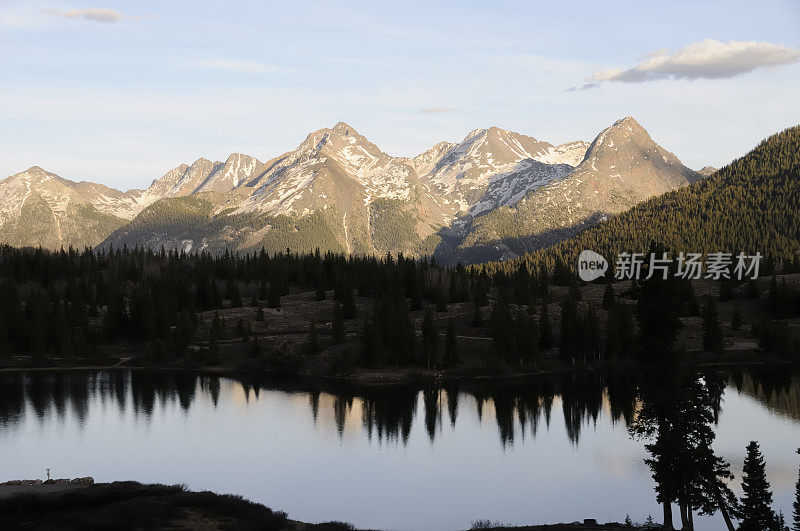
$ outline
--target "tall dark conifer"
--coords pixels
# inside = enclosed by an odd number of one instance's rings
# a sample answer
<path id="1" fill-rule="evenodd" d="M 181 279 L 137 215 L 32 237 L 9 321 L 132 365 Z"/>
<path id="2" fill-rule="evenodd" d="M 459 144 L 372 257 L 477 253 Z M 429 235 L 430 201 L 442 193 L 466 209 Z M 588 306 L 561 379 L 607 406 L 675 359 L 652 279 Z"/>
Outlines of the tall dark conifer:
<path id="1" fill-rule="evenodd" d="M 612 283 L 609 279 L 605 285 L 602 303 L 602 308 L 607 311 L 611 309 L 615 301 L 615 297 Z"/>
<path id="2" fill-rule="evenodd" d="M 439 364 L 438 353 L 438 330 L 430 307 L 426 307 L 423 317 L 422 325 L 422 349 L 426 364 L 429 369 L 437 368 Z"/>
<path id="3" fill-rule="evenodd" d="M 546 351 L 550 350 L 553 346 L 552 329 L 550 322 L 550 318 L 546 299 L 543 299 L 542 302 L 538 320 L 539 344 L 539 349 Z"/>
<path id="4" fill-rule="evenodd" d="M 757 441 L 751 441 L 748 445 L 743 467 L 742 485 L 743 495 L 740 508 L 741 518 L 738 531 L 779 531 L 777 516 L 771 506 L 773 499 L 769 484 L 766 477 L 765 464 Z"/>
<path id="5" fill-rule="evenodd" d="M 723 337 L 715 304 L 713 300 L 709 298 L 703 308 L 702 324 L 703 332 L 703 346 L 705 351 L 721 352 L 723 349 Z"/>
<path id="6" fill-rule="evenodd" d="M 445 341 L 445 345 L 444 362 L 447 367 L 451 367 L 459 363 L 459 359 L 457 341 L 453 319 L 452 318 L 448 320 Z"/>
<path id="7" fill-rule="evenodd" d="M 343 315 L 342 306 L 337 302 L 335 303 L 331 328 L 332 343 L 337 344 L 344 342 L 345 336 L 344 318 Z"/>

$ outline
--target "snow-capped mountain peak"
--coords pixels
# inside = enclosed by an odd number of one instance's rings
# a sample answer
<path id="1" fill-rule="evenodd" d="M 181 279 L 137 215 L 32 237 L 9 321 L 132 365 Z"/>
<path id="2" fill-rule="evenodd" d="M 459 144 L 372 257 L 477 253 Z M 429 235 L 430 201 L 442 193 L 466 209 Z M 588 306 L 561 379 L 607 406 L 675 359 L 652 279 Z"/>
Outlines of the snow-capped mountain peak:
<path id="1" fill-rule="evenodd" d="M 550 144 L 525 135 L 492 126 L 488 128 L 473 130 L 458 144 L 451 147 L 422 179 L 454 213 L 477 215 L 500 205 L 511 205 L 532 189 L 564 176 L 572 169 L 572 165 L 562 161 L 574 162 L 581 147 L 580 142 L 568 147 L 564 146 L 555 147 Z"/>

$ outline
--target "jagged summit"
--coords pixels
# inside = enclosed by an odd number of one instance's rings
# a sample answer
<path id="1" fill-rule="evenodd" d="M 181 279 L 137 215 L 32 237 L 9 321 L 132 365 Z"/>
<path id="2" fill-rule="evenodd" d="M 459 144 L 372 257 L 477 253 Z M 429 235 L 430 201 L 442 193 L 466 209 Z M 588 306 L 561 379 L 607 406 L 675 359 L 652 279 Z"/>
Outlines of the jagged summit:
<path id="1" fill-rule="evenodd" d="M 641 128 L 641 125 L 630 115 L 626 116 L 626 117 L 616 120 L 613 125 L 615 126 L 622 125 L 629 125 L 632 127 L 637 127 Z"/>
<path id="2" fill-rule="evenodd" d="M 442 199 L 443 204 L 455 215 L 465 215 L 474 216 L 498 206 L 509 206 L 530 190 L 566 175 L 572 168 L 572 163 L 583 158 L 586 148 L 578 143 L 569 148 L 553 145 L 529 136 L 492 126 L 493 127 L 472 130 L 461 142 L 450 147 L 421 179 L 430 186 L 433 192 Z"/>
<path id="3" fill-rule="evenodd" d="M 36 165 L 32 166 L 26 170 L 15 175 L 28 174 L 45 174 L 49 173 L 41 167 Z"/>
<path id="4" fill-rule="evenodd" d="M 557 145 L 494 125 L 473 130 L 458 142 L 439 142 L 414 157 L 394 157 L 385 152 L 345 121 L 311 132 L 297 147 L 264 163 L 248 154 L 232 153 L 222 162 L 202 157 L 169 170 L 144 190 L 117 191 L 99 184 L 69 181 L 36 166 L 0 182 L 0 242 L 57 247 L 63 243 L 94 245 L 118 226 L 126 226 L 108 237 L 105 243 L 189 249 L 248 249 L 264 245 L 272 249 L 300 245 L 360 253 L 406 252 L 412 254 L 433 253 L 446 237 L 464 242 L 490 240 L 502 232 L 493 222 L 502 211 L 521 217 L 501 226 L 522 229 L 534 224 L 584 223 L 596 213 L 614 212 L 640 199 L 684 184 L 700 176 L 682 166 L 675 156 L 657 145 L 635 119 L 626 116 L 602 131 L 591 143 L 579 140 Z M 189 232 L 175 234 L 177 218 Z M 40 228 L 30 232 L 32 211 Z M 86 216 L 104 220 L 101 224 L 90 222 Z M 491 226 L 491 237 L 480 232 Z M 71 234 L 65 225 L 76 228 Z"/>
<path id="5" fill-rule="evenodd" d="M 52 179 L 54 178 L 69 181 L 60 177 L 54 173 L 50 172 L 39 166 L 35 165 L 23 171 L 10 176 L 7 180 L 37 181 Z"/>
<path id="6" fill-rule="evenodd" d="M 191 165 L 181 164 L 153 182 L 149 188 L 144 192 L 145 197 L 154 201 L 163 197 L 180 197 L 205 192 L 229 193 L 247 182 L 256 174 L 263 164 L 256 158 L 239 153 L 232 153 L 225 162 L 217 161 L 213 162 L 203 157 L 198 158 Z"/>
<path id="7" fill-rule="evenodd" d="M 347 136 L 351 131 L 358 136 L 358 132 L 350 125 L 342 121 L 338 121 L 331 129 L 331 131 Z"/>
<path id="8" fill-rule="evenodd" d="M 599 133 L 590 145 L 582 162 L 566 176 L 534 189 L 518 201 L 511 210 L 495 209 L 486 216 L 476 221 L 465 238 L 462 247 L 483 247 L 495 242 L 519 242 L 514 246 L 495 244 L 495 250 L 486 250 L 485 259 L 496 259 L 534 250 L 565 238 L 609 215 L 621 212 L 646 199 L 686 185 L 701 178 L 699 174 L 684 166 L 677 157 L 657 144 L 637 121 L 630 116 L 619 120 Z"/>

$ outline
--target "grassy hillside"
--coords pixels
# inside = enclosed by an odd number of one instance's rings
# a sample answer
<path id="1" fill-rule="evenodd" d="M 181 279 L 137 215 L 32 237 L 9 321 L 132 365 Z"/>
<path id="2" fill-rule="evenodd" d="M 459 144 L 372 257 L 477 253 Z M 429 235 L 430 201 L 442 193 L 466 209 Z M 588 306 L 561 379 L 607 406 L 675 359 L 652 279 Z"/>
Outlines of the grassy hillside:
<path id="1" fill-rule="evenodd" d="M 620 252 L 646 252 L 651 241 L 659 242 L 674 252 L 759 252 L 777 262 L 797 261 L 800 248 L 800 125 L 768 137 L 748 154 L 736 160 L 704 180 L 646 201 L 559 244 L 524 256 L 515 261 L 542 262 L 550 266 L 559 258 L 572 267 L 582 249 L 591 249 L 613 258 Z"/>

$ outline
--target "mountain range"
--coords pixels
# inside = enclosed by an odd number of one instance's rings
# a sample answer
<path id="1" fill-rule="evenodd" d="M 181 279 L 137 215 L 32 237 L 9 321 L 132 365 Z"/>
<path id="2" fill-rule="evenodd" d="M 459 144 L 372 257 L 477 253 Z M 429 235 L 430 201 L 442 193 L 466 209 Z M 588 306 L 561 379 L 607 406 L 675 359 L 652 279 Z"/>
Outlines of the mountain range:
<path id="1" fill-rule="evenodd" d="M 442 262 L 472 262 L 511 257 L 552 244 L 644 200 L 702 179 L 703 175 L 684 166 L 677 157 L 657 144 L 633 117 L 624 117 L 599 133 L 593 142 L 575 141 L 559 145 L 495 127 L 473 130 L 459 143 L 441 142 L 413 158 L 390 156 L 345 122 L 310 133 L 297 148 L 265 162 L 237 152 L 222 162 L 202 158 L 169 171 L 144 190 L 119 191 L 99 184 L 69 181 L 35 166 L 0 182 L 0 242 L 17 246 L 68 247 L 140 246 L 216 252 L 265 248 L 270 251 L 315 249 L 367 254 L 393 252 L 435 256 Z"/>

